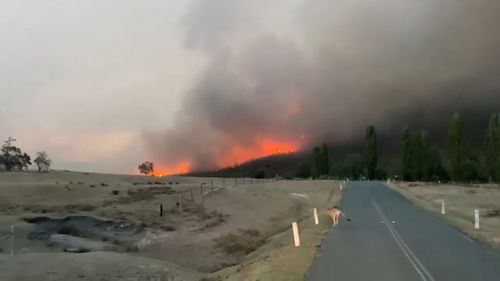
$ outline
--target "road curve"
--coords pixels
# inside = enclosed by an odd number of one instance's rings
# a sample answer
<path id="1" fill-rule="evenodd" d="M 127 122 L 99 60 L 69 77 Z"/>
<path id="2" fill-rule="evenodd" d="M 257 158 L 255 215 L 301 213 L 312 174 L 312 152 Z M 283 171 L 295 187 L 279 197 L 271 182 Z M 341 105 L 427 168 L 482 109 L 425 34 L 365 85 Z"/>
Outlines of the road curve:
<path id="1" fill-rule="evenodd" d="M 448 224 L 438 215 L 421 209 L 396 192 L 379 182 L 350 182 L 344 194 L 341 206 L 352 222 L 341 221 L 338 227 L 332 228 L 327 234 L 315 260 L 307 273 L 306 280 L 313 281 L 325 280 L 354 281 L 372 280 L 377 281 L 435 281 L 439 280 L 462 281 L 500 281 L 500 254 L 484 244 L 473 240 Z"/>

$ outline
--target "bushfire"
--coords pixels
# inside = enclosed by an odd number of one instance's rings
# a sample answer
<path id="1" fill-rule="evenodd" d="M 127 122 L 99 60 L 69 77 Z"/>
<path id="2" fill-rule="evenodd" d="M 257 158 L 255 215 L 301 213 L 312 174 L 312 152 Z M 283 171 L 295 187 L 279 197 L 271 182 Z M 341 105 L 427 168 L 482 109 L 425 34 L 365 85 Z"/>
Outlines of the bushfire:
<path id="1" fill-rule="evenodd" d="M 285 141 L 266 138 L 254 142 L 254 145 L 251 146 L 235 145 L 227 150 L 229 151 L 216 162 L 217 169 L 237 165 L 251 160 L 273 155 L 279 154 L 292 153 L 297 151 L 300 147 L 300 141 Z M 179 162 L 170 165 L 159 162 L 155 162 L 155 176 L 162 176 L 178 174 L 184 174 L 190 172 L 192 167 L 192 162 L 188 160 Z"/>

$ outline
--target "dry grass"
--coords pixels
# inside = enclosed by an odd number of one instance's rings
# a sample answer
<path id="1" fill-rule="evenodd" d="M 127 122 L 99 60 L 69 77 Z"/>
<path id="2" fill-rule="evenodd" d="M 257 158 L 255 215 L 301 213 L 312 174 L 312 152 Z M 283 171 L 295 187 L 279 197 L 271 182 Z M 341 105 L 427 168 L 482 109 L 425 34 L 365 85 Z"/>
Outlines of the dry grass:
<path id="1" fill-rule="evenodd" d="M 134 203 L 140 201 L 145 201 L 154 199 L 158 195 L 172 194 L 176 193 L 171 187 L 167 186 L 151 186 L 149 187 L 140 188 L 135 190 L 129 189 L 126 194 L 128 195 L 120 197 L 116 200 L 109 201 L 104 203 L 103 206 L 107 206 L 117 204 L 127 204 Z M 113 192 L 114 196 L 119 194 L 119 190 L 114 190 Z"/>
<path id="2" fill-rule="evenodd" d="M 27 212 L 32 213 L 68 213 L 87 212 L 95 210 L 97 206 L 89 204 L 81 203 L 79 204 L 55 205 L 30 204 L 26 205 L 12 206 L 9 208 L 12 210 L 21 209 Z"/>
<path id="3" fill-rule="evenodd" d="M 500 250 L 500 188 L 489 185 L 451 185 L 403 183 L 399 184 L 392 183 L 389 186 L 417 204 L 428 210 L 438 213 L 442 210 L 440 200 L 445 200 L 446 204 L 446 214 L 444 218 L 453 225 L 465 233 L 474 238 L 485 242 Z M 481 217 L 479 230 L 474 229 L 474 209 L 478 209 Z"/>
<path id="4" fill-rule="evenodd" d="M 267 243 L 254 252 L 250 254 L 251 258 L 239 265 L 228 268 L 214 275 L 212 280 L 223 280 L 238 281 L 242 280 L 277 281 L 300 281 L 305 279 L 305 273 L 309 268 L 322 241 L 327 231 L 331 224 L 329 218 L 325 215 L 320 215 L 320 225 L 314 225 L 312 216 L 308 216 L 299 221 L 299 228 L 301 240 L 301 247 L 293 247 L 293 241 L 290 226 L 282 232 L 267 238 Z M 340 200 L 341 194 L 333 188 L 327 200 L 320 202 L 316 201 L 316 206 L 320 209 L 324 209 L 333 204 L 337 204 Z"/>
<path id="5" fill-rule="evenodd" d="M 247 255 L 254 251 L 259 247 L 265 244 L 266 240 L 261 236 L 259 231 L 250 229 L 246 230 L 240 229 L 237 234 L 231 233 L 227 234 L 215 239 L 215 247 L 222 250 L 227 254 L 238 256 L 242 256 Z"/>

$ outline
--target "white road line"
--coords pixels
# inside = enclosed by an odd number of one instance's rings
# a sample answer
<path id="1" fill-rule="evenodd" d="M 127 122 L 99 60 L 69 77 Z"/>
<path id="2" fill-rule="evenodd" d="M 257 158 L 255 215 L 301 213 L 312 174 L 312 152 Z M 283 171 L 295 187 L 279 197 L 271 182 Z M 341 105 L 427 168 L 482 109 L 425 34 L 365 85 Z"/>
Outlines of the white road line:
<path id="1" fill-rule="evenodd" d="M 373 198 L 372 200 L 375 208 L 385 223 L 384 223 L 398 245 L 422 279 L 422 280 L 427 281 L 435 281 L 433 277 L 423 265 L 399 234 L 396 229 L 392 226 L 382 210 L 377 202 Z"/>
<path id="2" fill-rule="evenodd" d="M 411 257 L 409 255 L 406 250 L 394 234 L 392 230 L 387 226 L 389 224 L 385 223 L 384 223 L 387 227 L 389 231 L 400 248 L 412 265 L 423 281 L 427 281 L 426 277 L 423 274 L 419 268 L 415 263 Z M 384 220 L 382 213 L 378 206 L 377 206 L 375 201 L 373 201 L 375 208 L 379 214 L 380 217 Z"/>

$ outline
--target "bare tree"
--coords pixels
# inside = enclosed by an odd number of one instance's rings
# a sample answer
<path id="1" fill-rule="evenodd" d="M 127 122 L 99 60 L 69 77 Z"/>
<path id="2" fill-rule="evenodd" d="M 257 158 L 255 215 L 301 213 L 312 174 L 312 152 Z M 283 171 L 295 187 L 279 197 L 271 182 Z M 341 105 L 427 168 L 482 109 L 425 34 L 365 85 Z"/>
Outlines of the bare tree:
<path id="1" fill-rule="evenodd" d="M 44 171 L 48 171 L 52 162 L 53 161 L 49 159 L 47 153 L 43 151 L 39 151 L 41 152 L 37 152 L 37 155 L 34 161 L 36 163 L 39 172 Z"/>
<path id="2" fill-rule="evenodd" d="M 145 161 L 145 162 L 139 165 L 138 168 L 141 174 L 147 175 L 154 172 L 154 166 L 153 162 L 147 161 Z"/>

